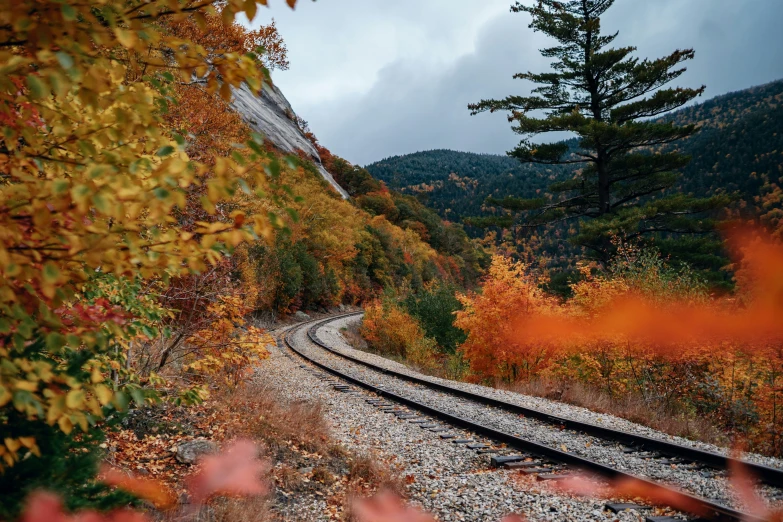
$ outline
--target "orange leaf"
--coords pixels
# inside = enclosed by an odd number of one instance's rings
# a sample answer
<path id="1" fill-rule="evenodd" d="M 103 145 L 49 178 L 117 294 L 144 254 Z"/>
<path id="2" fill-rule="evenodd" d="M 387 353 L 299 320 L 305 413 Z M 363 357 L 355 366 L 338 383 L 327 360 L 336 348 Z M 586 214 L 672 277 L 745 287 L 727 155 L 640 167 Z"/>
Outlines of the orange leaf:
<path id="1" fill-rule="evenodd" d="M 175 495 L 163 484 L 157 480 L 135 477 L 105 465 L 101 469 L 99 477 L 101 481 L 108 485 L 115 486 L 150 501 L 159 509 L 167 509 L 173 506 L 176 502 Z"/>

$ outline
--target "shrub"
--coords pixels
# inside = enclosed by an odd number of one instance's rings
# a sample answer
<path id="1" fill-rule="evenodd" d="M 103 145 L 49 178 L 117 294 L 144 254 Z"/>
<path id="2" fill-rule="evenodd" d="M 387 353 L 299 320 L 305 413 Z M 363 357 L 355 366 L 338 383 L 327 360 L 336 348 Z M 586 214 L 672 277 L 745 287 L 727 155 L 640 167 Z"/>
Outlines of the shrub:
<path id="1" fill-rule="evenodd" d="M 403 304 L 410 315 L 416 318 L 427 336 L 435 340 L 440 351 L 449 354 L 455 353 L 457 346 L 464 342 L 466 338 L 466 333 L 454 325 L 455 313 L 463 308 L 456 295 L 456 286 L 440 282 L 424 289 L 420 292 L 415 294 L 409 294 L 403 302 Z"/>
<path id="2" fill-rule="evenodd" d="M 423 368 L 432 368 L 436 360 L 437 354 L 437 345 L 434 340 L 426 337 L 418 322 L 389 298 L 382 301 L 377 301 L 366 307 L 361 332 L 371 348 L 385 356 L 391 356 L 407 360 Z"/>

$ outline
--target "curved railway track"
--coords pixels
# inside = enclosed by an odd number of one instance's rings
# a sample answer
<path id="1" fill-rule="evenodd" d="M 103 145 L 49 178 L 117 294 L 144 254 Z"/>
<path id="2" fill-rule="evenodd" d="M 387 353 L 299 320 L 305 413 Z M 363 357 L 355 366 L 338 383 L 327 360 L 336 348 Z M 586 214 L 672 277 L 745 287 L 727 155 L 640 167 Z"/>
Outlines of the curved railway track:
<path id="1" fill-rule="evenodd" d="M 291 336 L 303 328 L 307 328 L 307 336 L 312 343 L 331 354 L 379 373 L 440 392 L 519 415 L 523 415 L 556 426 L 627 445 L 626 452 L 653 452 L 657 456 L 665 456 L 717 469 L 725 469 L 733 460 L 719 454 L 584 422 L 556 416 L 537 410 L 481 395 L 376 365 L 334 349 L 321 341 L 316 330 L 326 323 L 361 313 L 355 312 L 297 325 L 287 331 L 282 340 L 289 349 L 303 359 L 330 374 L 372 393 L 452 426 L 461 428 L 548 462 L 560 463 L 572 469 L 590 473 L 609 479 L 631 479 L 650 489 L 662 488 L 670 495 L 677 496 L 683 505 L 694 505 L 702 518 L 722 521 L 759 520 L 747 514 L 717 502 L 674 489 L 648 479 L 639 477 L 581 456 L 570 453 L 490 427 L 400 395 L 345 373 L 314 359 L 295 346 Z M 743 461 L 741 462 L 764 483 L 777 487 L 783 486 L 783 470 Z M 509 456 L 493 459 L 496 464 L 514 467 L 514 463 L 521 461 L 523 456 Z M 389 411 L 403 418 L 411 417 L 404 412 L 389 407 Z M 563 475 L 549 475 L 549 478 L 557 478 Z M 535 467 L 533 471 L 545 471 Z"/>

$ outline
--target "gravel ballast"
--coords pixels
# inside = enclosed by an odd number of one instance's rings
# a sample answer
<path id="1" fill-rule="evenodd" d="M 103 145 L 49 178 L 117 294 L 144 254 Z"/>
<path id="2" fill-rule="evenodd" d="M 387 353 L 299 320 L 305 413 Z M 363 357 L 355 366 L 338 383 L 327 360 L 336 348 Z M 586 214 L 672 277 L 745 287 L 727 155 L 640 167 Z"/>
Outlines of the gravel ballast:
<path id="1" fill-rule="evenodd" d="M 619 444 L 557 427 L 423 387 L 369 369 L 329 353 L 307 339 L 306 327 L 294 332 L 293 338 L 298 348 L 316 360 L 371 384 L 383 386 L 386 390 L 476 422 L 605 464 L 635 475 L 675 485 L 697 495 L 740 508 L 727 482 L 725 473 L 707 469 L 693 469 L 687 466 L 664 463 L 659 460 L 621 452 Z M 352 322 L 359 321 L 361 316 L 351 316 L 326 323 L 316 330 L 318 338 L 333 349 L 379 366 L 498 399 L 562 416 L 707 450 L 727 454 L 726 449 L 665 434 L 614 416 L 592 412 L 586 409 L 543 399 L 466 383 L 444 380 L 419 374 L 400 364 L 378 356 L 353 349 L 340 334 L 340 329 Z M 764 465 L 783 468 L 783 464 L 780 460 L 758 455 L 748 455 L 746 459 Z M 763 487 L 762 492 L 768 497 L 780 492 L 773 488 Z"/>
<path id="2" fill-rule="evenodd" d="M 455 444 L 411 422 L 368 403 L 376 395 L 353 388 L 348 392 L 338 391 L 307 364 L 286 349 L 272 346 L 270 358 L 257 369 L 256 378 L 279 389 L 281 395 L 292 400 L 319 401 L 324 405 L 332 426 L 332 436 L 352 452 L 374 455 L 380 460 L 394 463 L 394 471 L 404 478 L 410 501 L 433 513 L 441 521 L 500 521 L 503 516 L 512 513 L 522 514 L 532 520 L 583 521 L 589 520 L 630 522 L 643 520 L 639 513 L 629 511 L 618 515 L 603 510 L 606 499 L 580 498 L 559 494 L 547 483 L 537 483 L 534 478 L 521 476 L 518 471 L 490 469 L 488 456 L 479 454 L 465 445 Z M 330 520 L 326 502 L 318 498 L 300 499 L 282 514 L 286 520 Z M 312 347 L 306 337 L 306 329 L 301 329 L 294 336 L 298 348 Z M 460 437 L 476 438 L 463 431 L 449 429 Z"/>

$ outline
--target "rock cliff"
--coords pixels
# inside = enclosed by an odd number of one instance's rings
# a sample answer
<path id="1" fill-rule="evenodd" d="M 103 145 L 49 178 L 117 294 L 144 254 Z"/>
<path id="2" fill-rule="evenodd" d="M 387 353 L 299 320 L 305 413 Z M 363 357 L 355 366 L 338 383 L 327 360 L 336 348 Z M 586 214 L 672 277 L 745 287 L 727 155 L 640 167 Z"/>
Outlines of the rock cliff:
<path id="1" fill-rule="evenodd" d="M 318 151 L 290 117 L 294 112 L 289 102 L 277 87 L 267 82 L 259 94 L 255 94 L 244 84 L 239 88 L 233 91 L 234 97 L 231 105 L 255 131 L 261 133 L 268 140 L 283 151 L 291 153 L 302 150 L 311 158 L 326 181 L 345 198 L 349 197 L 347 192 L 337 183 L 329 172 L 323 167 Z"/>

